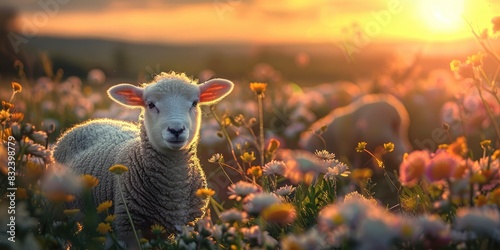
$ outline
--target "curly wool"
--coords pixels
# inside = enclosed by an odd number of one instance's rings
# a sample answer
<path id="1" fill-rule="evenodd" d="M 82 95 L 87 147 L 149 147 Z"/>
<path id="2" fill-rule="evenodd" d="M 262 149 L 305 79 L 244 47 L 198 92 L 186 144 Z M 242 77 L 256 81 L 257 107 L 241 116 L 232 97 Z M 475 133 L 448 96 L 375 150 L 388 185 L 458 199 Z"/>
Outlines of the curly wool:
<path id="1" fill-rule="evenodd" d="M 202 199 L 194 195 L 197 189 L 207 187 L 206 178 L 200 166 L 196 153 L 196 143 L 192 144 L 188 150 L 172 150 L 166 153 L 160 153 L 150 144 L 142 119 L 139 125 L 127 122 L 107 119 L 99 119 L 78 125 L 61 136 L 54 150 L 54 157 L 58 162 L 70 167 L 77 174 L 90 174 L 96 176 L 100 181 L 99 185 L 92 190 L 96 204 L 109 200 L 113 200 L 117 231 L 126 236 L 131 233 L 131 227 L 120 195 L 117 191 L 116 176 L 108 171 L 109 167 L 119 163 L 128 167 L 129 171 L 121 175 L 123 193 L 136 229 L 141 230 L 144 237 L 149 235 L 151 225 L 155 224 L 164 225 L 168 233 L 174 233 L 181 226 L 197 220 L 203 216 L 208 203 L 208 199 Z M 76 206 L 82 208 L 82 204 L 77 202 Z"/>

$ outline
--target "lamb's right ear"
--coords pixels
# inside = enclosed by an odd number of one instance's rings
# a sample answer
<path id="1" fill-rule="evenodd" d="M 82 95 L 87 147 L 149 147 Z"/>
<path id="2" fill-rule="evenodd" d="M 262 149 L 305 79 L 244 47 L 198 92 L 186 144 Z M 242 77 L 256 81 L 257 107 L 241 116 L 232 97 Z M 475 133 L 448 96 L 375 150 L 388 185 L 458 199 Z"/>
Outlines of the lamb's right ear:
<path id="1" fill-rule="evenodd" d="M 108 89 L 108 94 L 111 99 L 118 103 L 127 107 L 144 107 L 145 103 L 143 99 L 143 95 L 144 89 L 130 84 L 118 84 Z"/>

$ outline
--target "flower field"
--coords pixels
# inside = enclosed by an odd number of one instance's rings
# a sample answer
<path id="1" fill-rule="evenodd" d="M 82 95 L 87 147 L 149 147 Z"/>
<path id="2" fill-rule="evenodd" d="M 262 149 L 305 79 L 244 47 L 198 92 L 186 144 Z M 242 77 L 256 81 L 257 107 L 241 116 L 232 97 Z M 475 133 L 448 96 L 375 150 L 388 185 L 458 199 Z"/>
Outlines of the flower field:
<path id="1" fill-rule="evenodd" d="M 223 102 L 204 108 L 198 153 L 207 177 L 208 187 L 196 191 L 196 196 L 210 199 L 205 218 L 178 228 L 178 234 L 167 235 L 164 225 L 152 224 L 149 232 L 134 232 L 138 246 L 145 249 L 500 249 L 500 101 L 497 78 L 500 67 L 498 48 L 494 46 L 500 31 L 500 17 L 495 17 L 491 29 L 473 33 L 477 39 L 477 54 L 451 61 L 449 70 L 399 76 L 391 72 L 370 83 L 343 82 L 307 88 L 289 81 L 271 66 L 261 65 L 253 70 L 251 80 L 234 80 L 236 88 Z M 75 175 L 54 161 L 51 151 L 56 140 L 63 131 L 85 120 L 105 117 L 136 122 L 140 113 L 136 110 L 128 110 L 113 103 L 106 95 L 106 89 L 112 85 L 100 69 L 91 70 L 86 80 L 54 70 L 49 59 L 44 64 L 45 76 L 37 79 L 27 79 L 21 61 L 15 65 L 19 73 L 15 81 L 1 90 L 0 135 L 3 144 L 0 148 L 0 249 L 128 249 L 117 239 L 112 200 L 95 205 L 91 190 L 101 184 L 93 175 Z M 366 95 L 391 95 L 404 104 L 406 110 L 398 110 L 398 122 L 388 122 L 391 118 L 384 113 L 374 120 L 367 112 L 354 116 L 350 105 Z M 127 165 L 104 166 L 119 179 L 128 170 Z M 333 123 L 317 124 L 334 111 L 337 119 L 349 117 L 343 124 Z M 85 209 L 68 209 L 67 204 L 78 198 Z M 312 138 L 317 142 L 313 149 L 303 147 L 304 138 Z M 345 137 L 332 137 L 330 124 Z"/>

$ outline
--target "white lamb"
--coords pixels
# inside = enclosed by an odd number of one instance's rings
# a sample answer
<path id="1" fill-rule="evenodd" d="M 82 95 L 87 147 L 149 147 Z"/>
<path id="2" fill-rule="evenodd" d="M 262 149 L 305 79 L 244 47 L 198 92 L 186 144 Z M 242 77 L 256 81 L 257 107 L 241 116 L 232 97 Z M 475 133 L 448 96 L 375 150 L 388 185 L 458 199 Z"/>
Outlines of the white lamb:
<path id="1" fill-rule="evenodd" d="M 209 200 L 199 198 L 194 194 L 198 189 L 207 187 L 205 174 L 201 168 L 196 154 L 201 118 L 200 105 L 212 104 L 222 99 L 232 91 L 234 83 L 223 79 L 213 79 L 198 85 L 184 74 L 162 73 L 151 82 L 138 87 L 128 84 L 121 84 L 111 87 L 108 91 L 109 96 L 118 103 L 127 107 L 142 109 L 139 124 L 107 119 L 97 119 L 78 125 L 64 133 L 58 141 L 54 150 L 54 156 L 57 162 L 67 166 L 77 174 L 90 174 L 96 176 L 100 181 L 99 185 L 92 190 L 97 204 L 107 200 L 113 200 L 116 217 L 116 227 L 120 238 L 130 246 L 135 244 L 130 224 L 122 200 L 119 195 L 115 176 L 107 170 L 115 164 L 122 164 L 130 170 L 121 176 L 124 195 L 135 226 L 147 238 L 153 224 L 163 225 L 169 233 L 175 233 L 181 226 L 200 219 L 204 214 Z"/>

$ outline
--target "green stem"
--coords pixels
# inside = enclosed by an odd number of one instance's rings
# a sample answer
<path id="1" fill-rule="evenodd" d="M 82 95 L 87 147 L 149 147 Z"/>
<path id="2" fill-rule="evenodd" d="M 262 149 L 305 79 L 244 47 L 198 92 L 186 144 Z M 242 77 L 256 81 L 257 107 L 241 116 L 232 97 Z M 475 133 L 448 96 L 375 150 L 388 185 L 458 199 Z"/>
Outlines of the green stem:
<path id="1" fill-rule="evenodd" d="M 312 130 L 313 135 L 317 136 L 321 141 L 323 145 L 323 149 L 326 149 L 326 142 L 324 138 L 323 138 L 321 134 L 317 134 L 313 131 Z"/>
<path id="2" fill-rule="evenodd" d="M 14 90 L 9 101 L 9 103 L 11 103 L 14 97 L 17 92 L 15 91 Z"/>
<path id="3" fill-rule="evenodd" d="M 263 105 L 262 101 L 263 99 L 263 95 L 258 95 L 258 101 L 259 123 L 259 127 L 260 147 L 260 154 L 261 166 L 264 166 L 265 162 L 264 158 L 265 150 L 264 132 L 263 117 Z"/>
<path id="4" fill-rule="evenodd" d="M 125 200 L 121 186 L 121 182 L 119 176 L 118 176 L 117 180 L 119 192 L 123 202 L 129 220 L 132 227 L 133 232 L 137 242 L 139 249 L 142 249 L 140 241 L 137 233 L 133 222 L 129 211 Z"/>
<path id="5" fill-rule="evenodd" d="M 1 139 L 3 143 L 3 135 L 5 127 L 3 126 L 5 126 L 3 122 L 2 124 L 2 130 L 0 132 L 0 141 Z M 7 140 L 8 142 L 8 139 Z"/>
<path id="6" fill-rule="evenodd" d="M 213 107 L 210 107 L 210 110 L 212 114 L 221 128 L 223 134 L 228 142 L 230 147 L 231 153 L 237 165 L 242 173 L 244 173 L 243 169 L 238 160 L 236 156 L 233 144 L 225 128 L 221 122 L 218 116 L 215 114 L 214 109 Z"/>
<path id="7" fill-rule="evenodd" d="M 484 98 L 480 85 L 480 83 L 476 78 L 475 83 L 475 85 L 477 89 L 481 99 L 484 106 L 493 125 L 497 140 L 500 141 L 500 129 L 496 120 L 488 104 Z"/>
<path id="8" fill-rule="evenodd" d="M 490 86 L 491 88 L 491 90 L 485 89 L 486 92 L 490 94 L 494 97 L 498 104 L 500 104 L 500 100 L 496 93 L 496 88 L 495 83 L 494 81 L 490 81 L 489 77 L 487 76 L 485 71 L 484 71 L 483 67 L 480 67 L 479 69 L 482 75 Z M 500 69 L 500 66 L 495 73 L 495 75 L 493 79 L 496 79 L 496 75 L 498 74 L 498 69 Z"/>
<path id="9" fill-rule="evenodd" d="M 223 211 L 224 209 L 221 204 L 220 204 L 212 197 L 208 198 L 210 199 L 210 203 L 212 206 L 214 210 L 217 215 L 217 217 L 220 217 L 222 209 Z"/>
<path id="10" fill-rule="evenodd" d="M 479 36 L 472 26 L 472 25 L 469 21 L 464 18 L 466 23 L 468 24 L 471 29 L 471 31 L 474 36 L 476 40 L 483 48 L 486 52 L 492 56 L 492 57 L 496 62 L 496 63 L 500 65 L 500 59 L 498 55 L 493 51 L 488 48 L 485 43 L 481 40 Z"/>
<path id="11" fill-rule="evenodd" d="M 369 150 L 365 149 L 364 150 L 364 151 L 374 158 L 376 161 L 379 167 L 384 168 L 385 168 L 383 162 L 379 159 L 372 153 Z"/>
<path id="12" fill-rule="evenodd" d="M 225 175 L 231 183 L 231 184 L 235 184 L 233 182 L 227 173 L 224 169 L 224 166 L 223 168 L 222 164 L 219 163 L 219 165 L 221 168 L 221 169 Z"/>
<path id="13" fill-rule="evenodd" d="M 257 137 L 254 132 L 250 125 L 244 121 L 243 122 L 243 123 L 246 128 L 250 133 L 251 134 L 253 141 L 252 139 L 252 144 L 257 148 L 259 148 Z"/>

